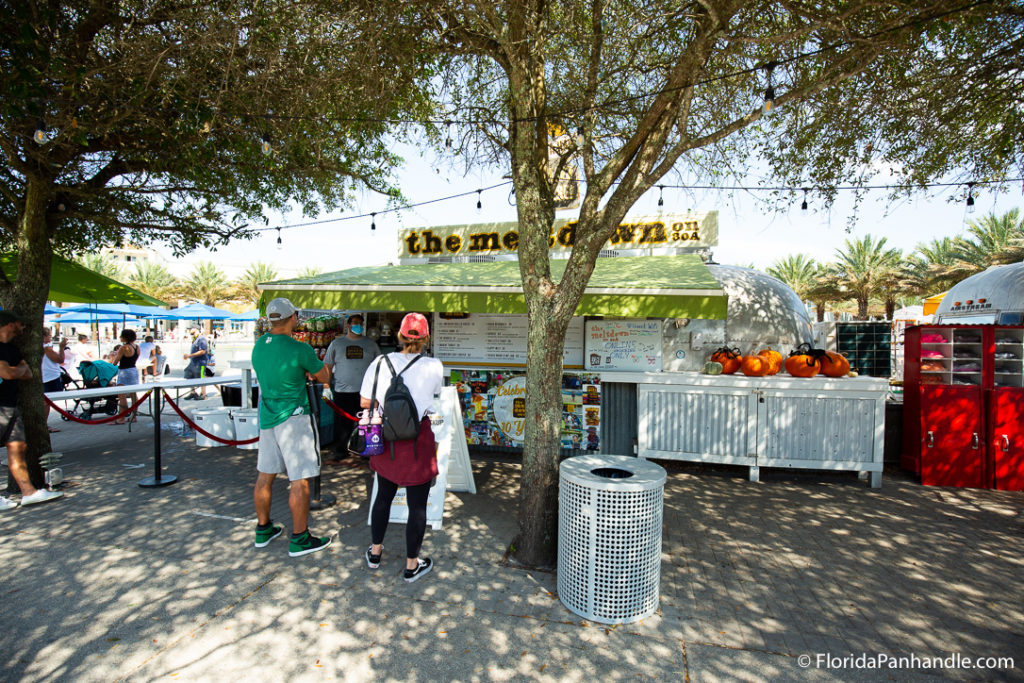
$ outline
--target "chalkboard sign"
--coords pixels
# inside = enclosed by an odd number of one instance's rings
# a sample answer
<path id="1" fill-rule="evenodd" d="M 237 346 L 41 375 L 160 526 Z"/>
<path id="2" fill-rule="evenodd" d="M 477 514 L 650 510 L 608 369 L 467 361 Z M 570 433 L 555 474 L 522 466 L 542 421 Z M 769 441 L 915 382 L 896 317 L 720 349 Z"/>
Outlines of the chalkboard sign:
<path id="1" fill-rule="evenodd" d="M 619 370 L 638 371 L 662 371 L 662 323 L 658 320 L 593 320 L 586 323 L 584 338 L 584 361 L 586 370 L 609 371 Z"/>

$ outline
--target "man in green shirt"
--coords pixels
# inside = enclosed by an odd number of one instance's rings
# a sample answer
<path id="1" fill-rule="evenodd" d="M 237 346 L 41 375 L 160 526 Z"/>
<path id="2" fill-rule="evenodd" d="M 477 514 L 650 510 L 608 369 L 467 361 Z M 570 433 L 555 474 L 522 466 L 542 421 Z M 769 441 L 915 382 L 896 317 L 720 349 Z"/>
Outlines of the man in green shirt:
<path id="1" fill-rule="evenodd" d="M 330 371 L 317 357 L 311 346 L 293 339 L 291 335 L 298 322 L 296 309 L 288 299 L 278 297 L 267 304 L 267 316 L 271 324 L 271 331 L 256 341 L 252 354 L 252 364 L 260 386 L 259 424 L 260 431 L 257 467 L 258 476 L 254 492 L 254 501 L 257 514 L 256 547 L 264 547 L 282 533 L 282 527 L 272 524 L 270 517 L 273 481 L 278 473 L 287 473 L 290 483 L 289 504 L 293 526 L 288 555 L 295 557 L 319 551 L 330 545 L 331 537 L 314 537 L 308 532 L 309 492 L 309 479 L 320 474 L 320 446 L 306 386 L 307 379 L 325 383 L 330 380 Z"/>

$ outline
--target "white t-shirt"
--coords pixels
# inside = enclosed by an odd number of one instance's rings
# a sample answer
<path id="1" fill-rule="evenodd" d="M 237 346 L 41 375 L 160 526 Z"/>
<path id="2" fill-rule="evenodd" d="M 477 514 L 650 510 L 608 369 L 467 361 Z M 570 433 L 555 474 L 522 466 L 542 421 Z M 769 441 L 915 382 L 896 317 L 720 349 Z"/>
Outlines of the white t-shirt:
<path id="1" fill-rule="evenodd" d="M 44 352 L 42 359 L 42 381 L 45 383 L 61 377 L 61 366 L 56 362 L 50 359 Z M 43 349 L 52 348 L 50 345 L 44 344 Z"/>
<path id="2" fill-rule="evenodd" d="M 140 367 L 147 367 L 151 365 L 153 361 L 151 355 L 155 347 L 155 342 L 141 342 L 139 345 L 139 357 L 137 365 Z"/>
<path id="3" fill-rule="evenodd" d="M 421 419 L 432 406 L 443 385 L 443 366 L 440 360 L 423 356 L 406 372 L 401 375 L 415 403 Z M 376 368 L 381 365 L 379 377 L 377 383 L 377 401 L 382 404 L 391 380 L 392 376 L 387 364 L 383 360 L 385 356 L 380 356 L 373 361 L 364 374 L 360 392 L 361 398 L 370 398 L 372 390 Z M 394 352 L 386 354 L 396 373 L 400 373 L 416 355 Z"/>

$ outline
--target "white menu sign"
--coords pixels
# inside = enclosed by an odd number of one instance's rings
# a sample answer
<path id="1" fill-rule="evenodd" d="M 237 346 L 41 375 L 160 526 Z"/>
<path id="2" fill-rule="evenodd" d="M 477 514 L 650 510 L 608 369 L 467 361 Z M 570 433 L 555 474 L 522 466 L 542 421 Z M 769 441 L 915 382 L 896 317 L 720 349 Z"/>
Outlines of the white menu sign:
<path id="1" fill-rule="evenodd" d="M 660 371 L 662 366 L 662 329 L 660 320 L 634 319 L 636 320 L 592 320 L 587 322 L 585 336 L 586 370 L 609 370 Z"/>
<path id="2" fill-rule="evenodd" d="M 444 363 L 456 365 L 525 366 L 527 350 L 527 315 L 467 313 L 464 317 L 446 318 L 436 312 L 433 316 L 432 345 L 433 355 Z M 566 334 L 562 364 L 566 367 L 583 367 L 583 318 L 575 317 L 570 321 Z"/>

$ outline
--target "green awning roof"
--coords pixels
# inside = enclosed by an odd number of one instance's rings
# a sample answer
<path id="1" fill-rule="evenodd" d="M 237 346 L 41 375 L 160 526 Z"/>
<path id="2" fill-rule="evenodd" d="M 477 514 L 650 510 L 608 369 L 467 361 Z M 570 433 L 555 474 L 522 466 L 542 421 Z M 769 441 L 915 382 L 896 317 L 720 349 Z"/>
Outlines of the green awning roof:
<path id="1" fill-rule="evenodd" d="M 518 261 L 409 265 L 355 268 L 311 277 L 260 284 L 262 310 L 270 299 L 287 296 L 298 308 L 350 310 L 494 313 L 525 314 L 526 310 Z M 697 254 L 599 258 L 575 315 L 638 317 L 681 317 L 703 319 L 726 319 L 727 296 Z M 551 261 L 552 275 L 561 277 L 566 261 Z"/>
<path id="2" fill-rule="evenodd" d="M 55 301 L 77 303 L 120 303 L 142 305 L 166 306 L 167 304 L 142 292 L 87 268 L 77 263 L 54 255 L 51 262 L 50 286 L 47 299 Z M 18 275 L 18 258 L 14 252 L 0 254 L 0 268 L 9 281 L 17 280 Z"/>

